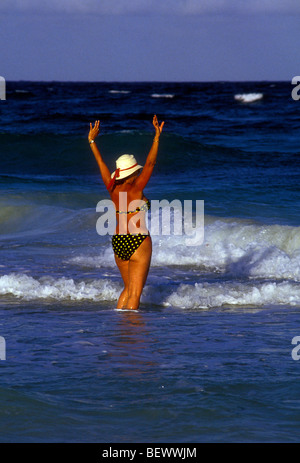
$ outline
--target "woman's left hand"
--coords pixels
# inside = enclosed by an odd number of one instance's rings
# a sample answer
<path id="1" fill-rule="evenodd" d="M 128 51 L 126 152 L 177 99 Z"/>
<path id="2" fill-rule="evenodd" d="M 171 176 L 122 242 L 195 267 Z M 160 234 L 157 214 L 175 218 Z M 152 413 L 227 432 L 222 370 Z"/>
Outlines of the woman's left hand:
<path id="1" fill-rule="evenodd" d="M 157 136 L 159 137 L 163 129 L 164 124 L 164 120 L 159 126 L 158 120 L 156 115 L 154 115 L 153 120 L 153 124 L 155 129 L 156 135 Z"/>
<path id="2" fill-rule="evenodd" d="M 90 123 L 90 131 L 88 136 L 88 140 L 91 141 L 95 139 L 98 135 L 100 131 L 100 121 L 98 120 L 94 122 L 96 123 L 95 124 L 93 128 L 92 123 Z"/>

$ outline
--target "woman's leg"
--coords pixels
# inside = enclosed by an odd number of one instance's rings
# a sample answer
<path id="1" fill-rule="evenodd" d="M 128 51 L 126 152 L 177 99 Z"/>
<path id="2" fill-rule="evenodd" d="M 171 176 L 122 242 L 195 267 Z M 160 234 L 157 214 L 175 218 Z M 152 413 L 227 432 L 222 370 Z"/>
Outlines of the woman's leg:
<path id="1" fill-rule="evenodd" d="M 117 256 L 115 254 L 115 260 L 123 280 L 124 286 L 124 288 L 120 295 L 118 300 L 117 307 L 118 309 L 122 308 L 126 308 L 127 304 L 128 296 L 129 274 L 129 261 L 125 261 L 121 259 Z"/>
<path id="2" fill-rule="evenodd" d="M 129 261 L 128 276 L 129 276 L 128 283 L 128 292 L 127 309 L 138 309 L 141 295 L 144 286 L 147 278 L 151 260 L 152 250 L 152 243 L 151 238 L 152 237 L 148 236 L 134 253 L 131 257 Z"/>

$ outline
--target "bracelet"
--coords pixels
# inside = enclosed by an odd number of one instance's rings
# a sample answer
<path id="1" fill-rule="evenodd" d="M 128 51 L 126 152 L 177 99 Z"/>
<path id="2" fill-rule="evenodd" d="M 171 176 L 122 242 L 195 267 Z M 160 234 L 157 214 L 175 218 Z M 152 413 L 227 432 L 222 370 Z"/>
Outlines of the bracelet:
<path id="1" fill-rule="evenodd" d="M 95 143 L 95 140 L 91 140 L 90 142 L 89 140 L 89 144 Z"/>
<path id="2" fill-rule="evenodd" d="M 159 143 L 159 138 L 157 139 L 154 138 L 153 140 L 153 144 L 155 142 Z"/>

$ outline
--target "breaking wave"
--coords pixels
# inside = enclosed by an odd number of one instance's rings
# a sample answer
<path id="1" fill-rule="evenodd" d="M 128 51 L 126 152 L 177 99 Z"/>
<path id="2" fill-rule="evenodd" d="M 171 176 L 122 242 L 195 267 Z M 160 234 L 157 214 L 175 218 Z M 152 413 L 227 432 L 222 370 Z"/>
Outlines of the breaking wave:
<path id="1" fill-rule="evenodd" d="M 300 306 L 300 284 L 286 281 L 280 282 L 253 282 L 219 281 L 188 284 L 178 284 L 178 286 L 161 284 L 155 284 L 155 288 L 150 283 L 146 286 L 141 300 L 142 304 L 151 305 L 178 307 L 184 309 L 204 309 L 227 306 L 249 306 L 262 307 L 270 305 Z M 26 300 L 88 301 L 93 302 L 116 302 L 121 290 L 121 284 L 105 278 L 88 281 L 75 281 L 71 278 L 55 278 L 48 276 L 37 279 L 23 273 L 12 273 L 0 277 L 0 296 L 13 296 L 19 299 Z"/>
<path id="2" fill-rule="evenodd" d="M 186 235 L 178 236 L 173 235 L 167 236 L 162 235 L 158 236 L 152 235 L 153 245 L 153 254 L 151 266 L 156 267 L 183 266 L 193 268 L 198 268 L 227 275 L 231 277 L 286 279 L 300 282 L 300 234 L 299 227 L 276 225 L 261 225 L 238 219 L 232 220 L 227 219 L 214 220 L 207 218 L 204 233 L 204 242 L 199 246 L 186 246 Z M 101 268 L 115 266 L 111 248 L 108 244 L 99 255 L 77 255 L 67 262 L 84 267 Z"/>
<path id="3" fill-rule="evenodd" d="M 243 103 L 251 103 L 262 99 L 263 98 L 263 94 L 261 93 L 248 93 L 244 94 L 236 94 L 234 97 L 234 99 Z"/>

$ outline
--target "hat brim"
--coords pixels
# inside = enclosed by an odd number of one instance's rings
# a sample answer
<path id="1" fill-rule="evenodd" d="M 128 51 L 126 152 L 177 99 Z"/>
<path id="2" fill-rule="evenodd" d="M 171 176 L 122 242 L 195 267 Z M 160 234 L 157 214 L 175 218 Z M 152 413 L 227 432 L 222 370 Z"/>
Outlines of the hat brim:
<path id="1" fill-rule="evenodd" d="M 123 179 L 130 176 L 131 175 L 138 170 L 142 169 L 144 167 L 140 165 L 136 165 L 138 166 L 135 166 L 130 169 L 126 169 L 126 171 L 120 171 L 118 177 L 116 177 L 116 181 L 119 180 Z M 111 175 L 111 178 L 113 178 L 115 174 L 115 170 Z"/>

